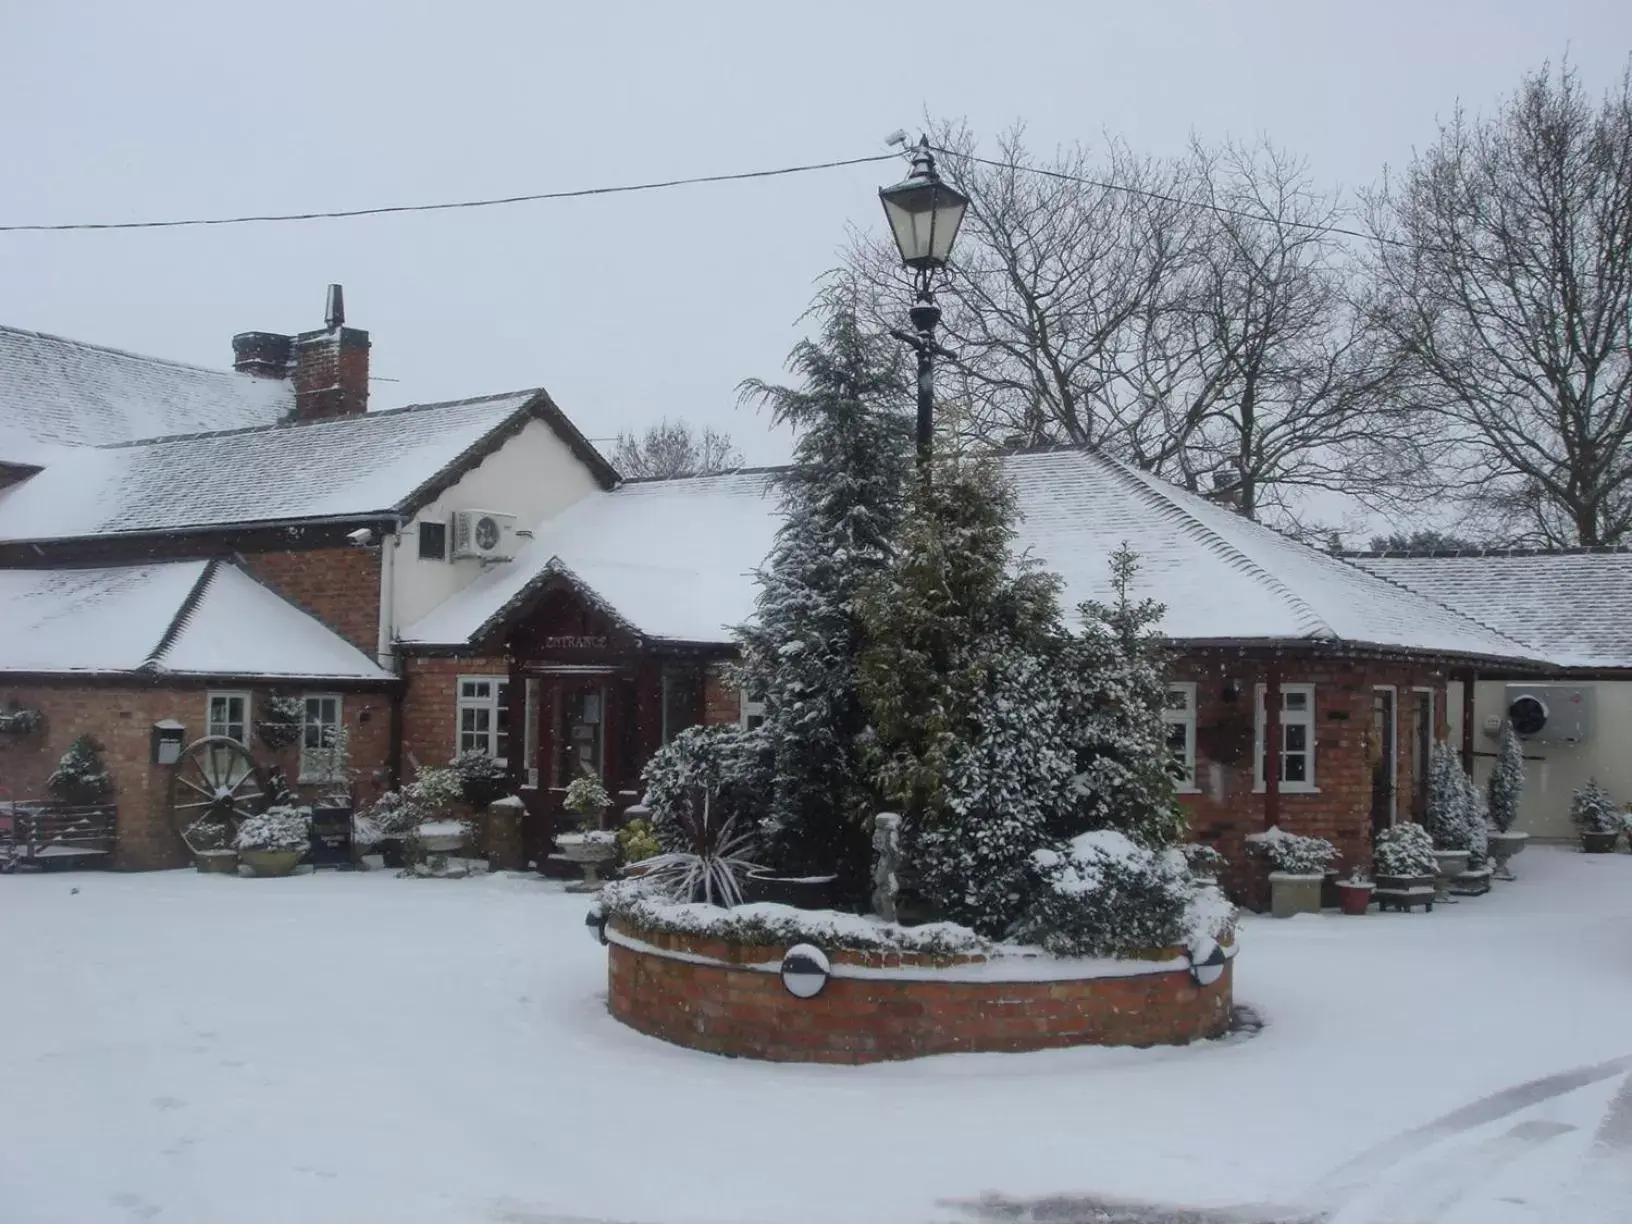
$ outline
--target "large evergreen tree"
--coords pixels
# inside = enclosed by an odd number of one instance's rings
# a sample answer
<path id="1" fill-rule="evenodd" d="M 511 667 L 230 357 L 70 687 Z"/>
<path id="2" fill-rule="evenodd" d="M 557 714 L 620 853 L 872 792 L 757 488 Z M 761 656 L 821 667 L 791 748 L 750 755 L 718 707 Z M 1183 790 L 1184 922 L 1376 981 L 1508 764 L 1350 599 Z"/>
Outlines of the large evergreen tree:
<path id="1" fill-rule="evenodd" d="M 798 873 L 839 870 L 841 890 L 859 896 L 867 880 L 869 846 L 863 823 L 876 809 L 876 795 L 860 762 L 867 722 L 858 687 L 857 660 L 864 639 L 857 603 L 861 589 L 885 569 L 902 510 L 911 434 L 906 383 L 894 342 L 862 331 L 846 284 L 830 284 L 814 309 L 822 324 L 820 338 L 797 345 L 788 365 L 802 380 L 797 388 L 747 381 L 742 396 L 770 407 L 774 421 L 797 430 L 793 466 L 779 479 L 785 521 L 759 578 L 756 621 L 738 630 L 743 657 L 738 682 L 765 698 L 763 733 L 769 742 L 774 780 L 764 826 L 763 857 L 780 869 Z"/>
<path id="2" fill-rule="evenodd" d="M 1069 837 L 1093 829 L 1116 828 L 1152 848 L 1170 844 L 1183 834 L 1186 818 L 1176 802 L 1164 721 L 1167 651 L 1157 628 L 1165 608 L 1155 601 L 1134 599 L 1133 589 L 1138 569 L 1138 557 L 1124 544 L 1110 557 L 1113 601 L 1082 603 L 1083 629 L 1067 650 L 1061 726 L 1068 738 L 1076 769 L 1056 834 Z"/>
<path id="3" fill-rule="evenodd" d="M 904 810 L 903 847 L 919 888 L 942 914 L 987 933 L 1001 936 L 1020 909 L 1029 857 L 1047 842 L 1054 807 L 1069 787 L 1073 762 L 1055 730 L 1059 713 L 1058 665 L 1065 644 L 1056 601 L 1057 579 L 1011 557 L 1013 498 L 990 464 L 953 459 L 936 463 L 932 480 L 917 485 L 891 569 L 868 592 L 863 607 L 870 638 L 860 661 L 862 691 L 875 727 L 877 778 L 887 800 Z"/>

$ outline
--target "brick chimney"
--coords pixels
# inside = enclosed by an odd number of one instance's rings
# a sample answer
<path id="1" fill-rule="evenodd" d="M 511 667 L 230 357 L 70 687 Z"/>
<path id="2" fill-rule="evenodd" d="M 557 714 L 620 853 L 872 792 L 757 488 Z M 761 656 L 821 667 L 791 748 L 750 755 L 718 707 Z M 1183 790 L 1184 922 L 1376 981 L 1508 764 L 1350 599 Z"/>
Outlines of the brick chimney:
<path id="1" fill-rule="evenodd" d="M 234 369 L 259 377 L 292 379 L 295 395 L 294 421 L 304 422 L 367 412 L 370 339 L 367 331 L 344 326 L 343 287 L 333 283 L 328 287 L 324 328 L 292 336 L 263 332 L 246 332 L 233 337 Z"/>

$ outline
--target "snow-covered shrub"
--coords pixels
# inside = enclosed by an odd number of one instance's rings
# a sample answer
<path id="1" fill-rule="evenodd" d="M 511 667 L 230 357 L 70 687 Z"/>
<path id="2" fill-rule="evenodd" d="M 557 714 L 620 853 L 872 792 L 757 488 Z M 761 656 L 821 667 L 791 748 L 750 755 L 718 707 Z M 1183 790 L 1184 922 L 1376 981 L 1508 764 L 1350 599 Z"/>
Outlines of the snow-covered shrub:
<path id="1" fill-rule="evenodd" d="M 1581 833 L 1618 833 L 1623 825 L 1622 813 L 1608 793 L 1595 778 L 1589 778 L 1588 783 L 1574 792 L 1571 807 L 1571 819 Z"/>
<path id="2" fill-rule="evenodd" d="M 1193 875 L 1208 879 L 1215 878 L 1228 864 L 1227 858 L 1214 847 L 1200 843 L 1185 843 L 1178 847 Z"/>
<path id="3" fill-rule="evenodd" d="M 760 865 L 751 858 L 754 842 L 753 831 L 715 805 L 713 793 L 699 786 L 685 800 L 671 807 L 672 833 L 682 841 L 684 848 L 668 851 L 647 860 L 646 880 L 673 900 L 729 907 L 742 903 L 742 877 Z"/>
<path id="4" fill-rule="evenodd" d="M 231 829 L 225 822 L 204 817 L 191 823 L 183 832 L 183 839 L 195 854 L 227 849 L 232 838 Z"/>
<path id="5" fill-rule="evenodd" d="M 1198 889 L 1183 854 L 1174 849 L 1153 850 L 1140 845 L 1119 831 L 1106 829 L 1078 835 L 1061 850 L 1042 849 L 1032 855 L 1032 865 L 1042 881 L 1012 933 L 1015 939 L 1038 944 L 1057 956 L 1123 956 L 1183 943 L 1187 939 L 1186 913 Z"/>
<path id="6" fill-rule="evenodd" d="M 276 695 L 265 698 L 261 705 L 262 718 L 257 725 L 258 736 L 265 746 L 274 750 L 285 748 L 299 741 L 303 730 L 305 709 L 303 700 L 297 697 Z"/>
<path id="7" fill-rule="evenodd" d="M 871 854 L 865 821 L 881 806 L 863 757 L 870 724 L 859 690 L 858 655 L 866 638 L 858 608 L 858 594 L 888 565 L 910 470 L 911 420 L 899 410 L 911 395 L 894 342 L 861 326 L 850 287 L 836 280 L 825 287 L 815 310 L 822 318 L 820 337 L 797 345 L 788 364 L 802 379 L 798 388 L 745 383 L 744 394 L 769 406 L 774 422 L 795 427 L 794 464 L 777 480 L 785 518 L 761 572 L 754 621 L 736 630 L 743 658 L 735 680 L 744 690 L 763 695 L 764 719 L 761 729 L 769 759 L 762 808 L 738 817 L 761 825 L 767 863 L 787 876 L 837 873 L 839 893 L 859 899 L 867 890 Z"/>
<path id="8" fill-rule="evenodd" d="M 1464 775 L 1466 786 L 1464 801 L 1467 815 L 1465 848 L 1469 853 L 1469 869 L 1483 868 L 1488 858 L 1488 839 L 1490 831 L 1489 814 L 1485 796 L 1472 781 L 1471 777 Z"/>
<path id="9" fill-rule="evenodd" d="M 1475 817 L 1471 801 L 1476 793 L 1462 767 L 1457 753 L 1447 744 L 1441 743 L 1434 746 L 1430 766 L 1426 825 L 1437 850 L 1471 850 L 1474 837 L 1472 823 Z"/>
<path id="10" fill-rule="evenodd" d="M 580 829 L 587 831 L 599 829 L 604 812 L 610 804 L 610 799 L 600 778 L 591 774 L 583 774 L 573 779 L 568 785 L 562 804 L 563 808 L 575 816 Z"/>
<path id="11" fill-rule="evenodd" d="M 457 772 L 450 767 L 424 766 L 417 769 L 415 777 L 403 790 L 403 795 L 416 814 L 417 822 L 442 818 L 452 811 L 463 797 L 463 787 Z"/>
<path id="12" fill-rule="evenodd" d="M 1524 782 L 1524 770 L 1521 744 L 1510 722 L 1505 722 L 1496 761 L 1489 780 L 1487 798 L 1490 822 L 1498 832 L 1510 832 L 1517 815 Z"/>
<path id="13" fill-rule="evenodd" d="M 22 706 L 14 701 L 9 703 L 6 709 L 0 712 L 0 733 L 12 735 L 20 737 L 33 734 L 42 729 L 45 721 L 44 716 L 39 710 Z"/>
<path id="14" fill-rule="evenodd" d="M 1380 832 L 1376 838 L 1373 855 L 1374 872 L 1379 876 L 1410 877 L 1434 876 L 1437 866 L 1432 835 L 1422 825 L 1414 823 L 1398 823 Z"/>
<path id="15" fill-rule="evenodd" d="M 58 765 L 46 781 L 46 790 L 56 798 L 72 805 L 92 805 L 104 802 L 113 794 L 114 784 L 102 762 L 102 745 L 88 734 L 82 734 L 74 740 L 58 761 Z"/>
<path id="16" fill-rule="evenodd" d="M 459 778 L 463 799 L 479 811 L 503 795 L 509 788 L 509 776 L 506 768 L 484 751 L 472 749 L 460 753 L 454 758 L 451 767 Z"/>
<path id="17" fill-rule="evenodd" d="M 1277 825 L 1264 832 L 1251 834 L 1245 839 L 1250 851 L 1260 854 L 1267 858 L 1273 870 L 1287 874 L 1306 875 L 1322 875 L 1339 852 L 1333 843 L 1325 839 L 1288 833 Z"/>
<path id="18" fill-rule="evenodd" d="M 653 755 L 641 774 L 645 792 L 642 802 L 648 809 L 655 836 L 665 851 L 684 852 L 692 850 L 692 840 L 683 820 L 696 804 L 697 792 L 708 792 L 711 812 L 716 819 L 734 822 L 741 831 L 759 830 L 771 789 L 769 740 L 760 731 L 720 725 L 691 727 L 679 733 Z"/>
<path id="19" fill-rule="evenodd" d="M 240 851 L 295 851 L 310 848 L 310 808 L 281 805 L 267 808 L 265 812 L 249 817 L 240 826 L 232 847 Z"/>

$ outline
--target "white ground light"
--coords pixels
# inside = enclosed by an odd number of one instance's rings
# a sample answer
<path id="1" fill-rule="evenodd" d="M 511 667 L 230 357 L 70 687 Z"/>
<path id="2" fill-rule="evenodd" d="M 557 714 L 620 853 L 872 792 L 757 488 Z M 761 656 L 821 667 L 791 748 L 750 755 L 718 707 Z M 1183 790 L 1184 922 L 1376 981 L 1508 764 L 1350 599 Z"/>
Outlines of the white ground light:
<path id="1" fill-rule="evenodd" d="M 1180 1049 L 957 1056 L 859 1069 L 763 1065 L 676 1049 L 621 1028 L 605 1014 L 605 951 L 582 933 L 586 901 L 531 878 L 401 881 L 384 872 L 243 881 L 185 873 L 0 877 L 0 1218 L 7 1223 L 424 1221 L 857 1222 L 970 1220 L 982 1195 L 999 1196 L 1023 1216 L 1034 1198 L 1057 1219 L 1094 1219 L 1088 1199 L 1127 1198 L 1193 1206 L 1283 1204 L 1292 1218 L 1382 1222 L 1608 1224 L 1632 1203 L 1632 1081 L 1632 967 L 1632 856 L 1587 856 L 1533 846 L 1518 863 L 1521 881 L 1436 913 L 1246 921 L 1235 991 L 1268 1021 L 1261 1035 Z M 1125 1219 L 1194 1218 L 1138 1210 Z"/>

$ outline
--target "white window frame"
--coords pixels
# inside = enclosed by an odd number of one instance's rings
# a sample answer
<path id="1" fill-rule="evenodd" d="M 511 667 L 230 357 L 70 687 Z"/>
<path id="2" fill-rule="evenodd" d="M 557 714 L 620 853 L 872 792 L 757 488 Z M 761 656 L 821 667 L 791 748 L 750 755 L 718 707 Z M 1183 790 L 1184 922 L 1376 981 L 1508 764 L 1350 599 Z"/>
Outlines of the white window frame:
<path id="1" fill-rule="evenodd" d="M 766 705 L 763 694 L 757 699 L 752 698 L 746 687 L 739 690 L 739 726 L 746 731 L 756 725 L 749 721 L 756 718 L 762 724 L 766 715 Z"/>
<path id="2" fill-rule="evenodd" d="M 249 747 L 252 727 L 252 696 L 250 692 L 241 690 L 212 690 L 207 692 L 205 727 L 207 736 L 223 735 Z M 216 700 L 241 700 L 243 704 L 241 724 L 243 729 L 242 736 L 235 736 L 224 730 L 218 731 L 217 727 L 231 727 L 235 720 L 230 718 L 219 721 L 213 717 Z"/>
<path id="3" fill-rule="evenodd" d="M 501 766 L 508 766 L 508 744 L 505 755 L 499 755 L 499 712 L 507 703 L 510 678 L 508 674 L 463 674 L 456 678 L 455 696 L 454 756 L 466 750 L 466 735 L 486 739 L 485 745 L 473 745 L 491 757 Z M 486 711 L 488 715 L 486 730 L 466 732 L 464 725 L 465 710 Z M 466 697 L 465 685 L 479 683 L 490 685 L 487 697 Z"/>
<path id="4" fill-rule="evenodd" d="M 327 783 L 344 779 L 347 762 L 342 762 L 334 773 L 325 774 L 318 769 L 312 756 L 325 750 L 320 747 L 308 748 L 306 741 L 308 728 L 314 725 L 309 718 L 309 703 L 315 701 L 333 700 L 334 704 L 334 719 L 332 726 L 338 731 L 345 726 L 343 694 L 313 692 L 301 694 L 302 714 L 299 769 L 299 782 L 304 783 Z M 330 725 L 320 721 L 316 726 Z"/>
<path id="5" fill-rule="evenodd" d="M 1179 762 L 1184 768 L 1184 774 L 1176 780 L 1176 792 L 1182 794 L 1195 794 L 1200 793 L 1196 780 L 1196 702 L 1197 686 L 1195 682 L 1169 682 L 1166 686 L 1167 695 L 1181 691 L 1184 695 L 1184 710 L 1176 710 L 1169 705 L 1165 696 L 1163 714 L 1164 730 L 1182 726 L 1185 731 L 1185 752 Z"/>
<path id="6" fill-rule="evenodd" d="M 1299 725 L 1306 727 L 1306 779 L 1302 781 L 1280 781 L 1276 792 L 1282 794 L 1319 794 L 1317 782 L 1316 687 L 1313 683 L 1284 683 L 1279 686 L 1282 704 L 1280 723 L 1282 742 L 1278 760 L 1283 775 L 1287 754 L 1285 748 L 1285 727 Z M 1264 759 L 1266 752 L 1267 686 L 1261 683 L 1256 686 L 1255 704 L 1256 708 L 1254 746 L 1254 792 L 1265 792 Z M 1286 695 L 1299 692 L 1306 696 L 1305 708 L 1300 711 L 1289 711 L 1285 709 Z"/>

